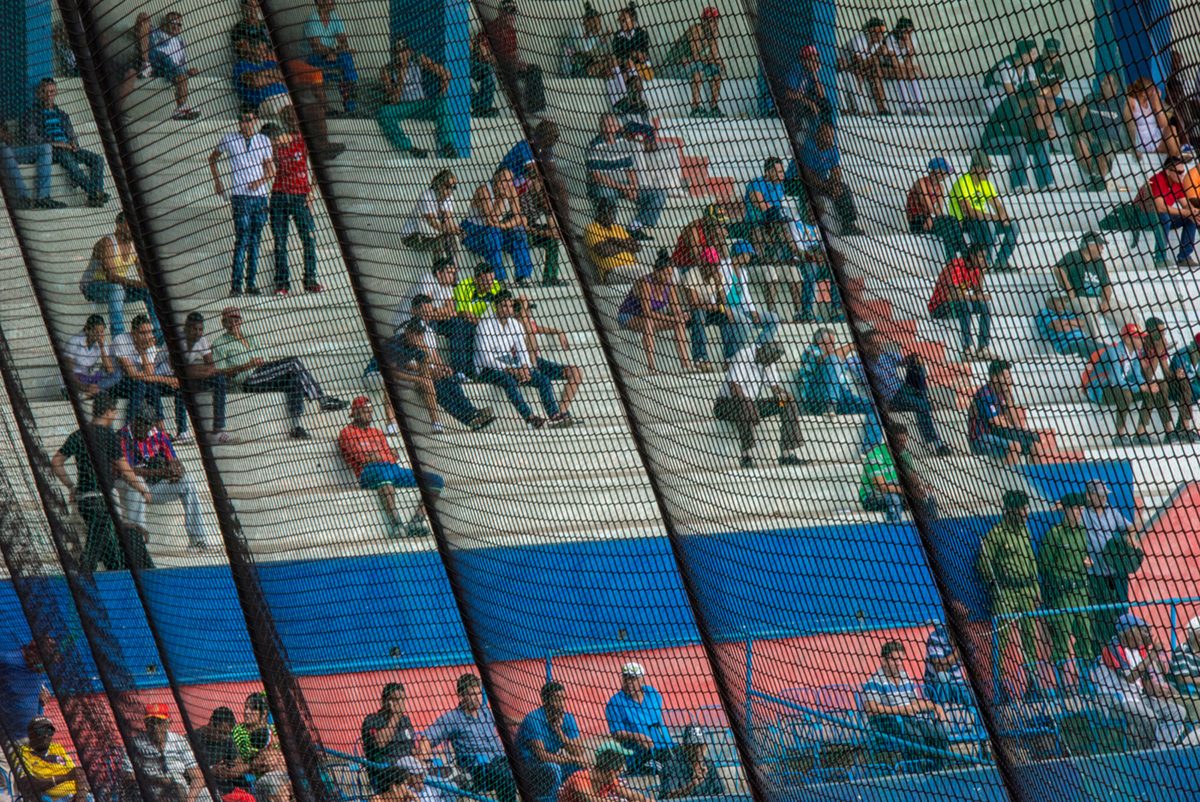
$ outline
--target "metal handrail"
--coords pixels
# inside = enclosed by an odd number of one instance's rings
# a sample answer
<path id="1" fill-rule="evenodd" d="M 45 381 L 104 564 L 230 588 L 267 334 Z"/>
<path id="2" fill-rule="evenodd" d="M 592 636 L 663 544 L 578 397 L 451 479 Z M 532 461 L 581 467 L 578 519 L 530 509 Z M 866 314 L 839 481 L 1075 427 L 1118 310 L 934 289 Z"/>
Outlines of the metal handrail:
<path id="1" fill-rule="evenodd" d="M 469 791 L 453 784 L 434 779 L 425 778 L 425 784 L 433 788 L 453 794 L 460 797 L 466 797 L 477 802 L 495 802 L 493 798 L 488 796 Z M 395 768 L 389 764 L 375 762 L 359 756 L 321 746 L 321 751 L 331 757 L 352 762 L 369 769 L 383 770 Z"/>

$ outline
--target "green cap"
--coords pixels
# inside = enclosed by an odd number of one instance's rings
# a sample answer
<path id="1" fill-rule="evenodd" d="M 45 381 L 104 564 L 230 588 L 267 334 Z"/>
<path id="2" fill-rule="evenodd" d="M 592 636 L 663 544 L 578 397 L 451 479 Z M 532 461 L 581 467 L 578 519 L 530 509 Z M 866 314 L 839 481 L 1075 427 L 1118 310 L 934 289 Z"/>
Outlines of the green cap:
<path id="1" fill-rule="evenodd" d="M 1017 57 L 1021 57 L 1037 49 L 1037 45 L 1034 40 L 1026 39 L 1018 42 L 1016 46 L 1015 55 Z"/>
<path id="2" fill-rule="evenodd" d="M 1062 496 L 1060 503 L 1063 508 L 1080 508 L 1086 506 L 1086 494 L 1079 492 L 1071 492 Z"/>
<path id="3" fill-rule="evenodd" d="M 864 31 L 879 27 L 886 27 L 886 22 L 878 17 L 872 17 L 867 19 L 863 26 Z"/>
<path id="4" fill-rule="evenodd" d="M 1056 54 L 1060 52 L 1061 44 L 1056 38 L 1048 38 L 1044 40 L 1042 47 L 1043 52 Z"/>
<path id="5" fill-rule="evenodd" d="M 1086 233 L 1082 236 L 1079 242 L 1079 247 L 1087 247 L 1094 244 L 1107 245 L 1107 239 L 1102 233 L 1093 230 Z"/>
<path id="6" fill-rule="evenodd" d="M 1010 490 L 1005 492 L 1003 499 L 1003 509 L 1006 511 L 1018 509 L 1028 506 L 1029 502 L 1028 494 L 1024 491 L 1020 490 Z"/>

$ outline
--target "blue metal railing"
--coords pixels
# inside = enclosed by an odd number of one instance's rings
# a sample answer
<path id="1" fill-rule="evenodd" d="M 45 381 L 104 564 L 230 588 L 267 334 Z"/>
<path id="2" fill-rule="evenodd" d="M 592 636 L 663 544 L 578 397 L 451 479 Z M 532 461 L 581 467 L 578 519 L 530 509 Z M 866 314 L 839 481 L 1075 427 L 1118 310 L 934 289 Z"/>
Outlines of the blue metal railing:
<path id="1" fill-rule="evenodd" d="M 429 787 L 444 791 L 458 797 L 463 797 L 481 802 L 494 802 L 494 798 L 464 789 L 456 785 L 427 777 L 424 782 Z M 363 757 L 324 747 L 320 750 L 327 756 L 355 764 L 365 769 L 367 768 L 381 770 L 392 768 L 390 765 L 371 761 Z M 369 795 L 364 794 L 360 796 L 342 797 L 348 802 L 359 802 Z"/>

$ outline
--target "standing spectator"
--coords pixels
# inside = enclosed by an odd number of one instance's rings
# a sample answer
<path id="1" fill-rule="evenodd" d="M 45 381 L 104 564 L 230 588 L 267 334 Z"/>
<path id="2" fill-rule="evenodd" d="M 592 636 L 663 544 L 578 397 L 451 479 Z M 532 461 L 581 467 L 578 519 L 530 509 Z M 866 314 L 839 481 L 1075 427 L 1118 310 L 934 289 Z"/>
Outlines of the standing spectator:
<path id="1" fill-rule="evenodd" d="M 301 240 L 304 264 L 303 286 L 306 293 L 318 293 L 324 291 L 317 278 L 317 260 L 315 238 L 315 224 L 311 210 L 311 191 L 308 150 L 303 138 L 298 132 L 272 125 L 264 126 L 264 132 L 270 139 L 274 150 L 275 173 L 268 208 L 271 229 L 274 241 L 275 276 L 274 281 L 276 295 L 286 296 L 290 290 L 290 272 L 288 259 L 289 222 L 294 221 Z"/>
<path id="2" fill-rule="evenodd" d="M 886 410 L 897 412 L 911 412 L 915 414 L 922 437 L 938 456 L 946 456 L 952 453 L 939 434 L 932 413 L 932 405 L 929 397 L 926 372 L 923 362 L 917 354 L 905 354 L 897 348 L 886 348 L 878 332 L 871 329 L 862 335 L 864 367 L 876 386 Z M 902 368 L 905 376 L 899 376 Z"/>
<path id="3" fill-rule="evenodd" d="M 238 132 L 224 135 L 208 159 L 215 194 L 224 199 L 226 194 L 217 165 L 223 154 L 229 157 L 231 165 L 231 204 L 235 233 L 235 237 L 231 275 L 231 297 L 241 296 L 244 278 L 247 295 L 261 295 L 256 283 L 261 235 L 268 219 L 269 197 L 271 187 L 276 175 L 276 167 L 271 143 L 267 136 L 257 132 L 258 119 L 255 113 L 244 111 L 239 117 Z"/>
<path id="4" fill-rule="evenodd" d="M 707 372 L 714 369 L 708 358 L 706 325 L 718 326 L 722 343 L 722 359 L 727 362 L 738 349 L 738 337 L 726 300 L 724 286 L 719 265 L 703 263 L 684 273 L 682 285 L 690 312 L 688 326 L 692 360 L 697 370 Z"/>
<path id="5" fill-rule="evenodd" d="M 471 215 L 462 221 L 463 245 L 488 262 L 497 278 L 502 281 L 507 280 L 502 254 L 507 253 L 512 260 L 516 275 L 516 286 L 527 286 L 534 270 L 530 255 L 526 220 L 520 209 L 520 201 L 513 183 L 513 174 L 507 167 L 498 167 L 493 173 L 491 180 L 478 185 L 471 202 Z"/>
<path id="6" fill-rule="evenodd" d="M 540 324 L 532 316 L 533 305 L 526 299 L 513 299 L 514 314 L 525 332 L 528 352 L 533 366 L 537 371 L 551 380 L 565 382 L 559 406 L 561 415 L 570 423 L 579 422 L 569 411 L 574 398 L 582 384 L 582 372 L 577 365 L 560 363 L 543 357 L 539 341 L 539 335 L 551 336 L 556 338 L 560 348 L 564 351 L 570 350 L 570 341 L 563 330 Z"/>
<path id="7" fill-rule="evenodd" d="M 666 194 L 663 190 L 641 186 L 641 180 L 635 168 L 633 149 L 628 141 L 619 137 L 621 127 L 615 115 L 607 113 L 600 117 L 599 133 L 590 144 L 585 167 L 588 172 L 587 192 L 594 205 L 603 200 L 619 201 L 623 198 L 636 203 L 636 211 L 629 228 L 633 238 L 645 241 L 653 238 L 652 230 L 657 224 L 666 200 Z"/>
<path id="8" fill-rule="evenodd" d="M 486 29 L 482 29 L 472 38 L 469 58 L 470 78 L 475 85 L 472 90 L 470 100 L 471 116 L 481 118 L 494 118 L 500 113 L 495 104 L 495 94 L 497 82 L 496 73 L 496 60 L 492 52 Z"/>
<path id="9" fill-rule="evenodd" d="M 989 365 L 987 382 L 974 393 L 968 417 L 968 438 L 972 454 L 995 457 L 1011 465 L 1019 464 L 1021 457 L 1025 456 L 1032 462 L 1039 462 L 1044 456 L 1039 433 L 1028 427 L 1023 409 L 1013 403 L 1013 386 L 1010 363 L 1004 360 L 994 360 Z"/>
<path id="10" fill-rule="evenodd" d="M 1022 192 L 1029 189 L 1027 165 L 1031 163 L 1038 191 L 1053 189 L 1054 177 L 1050 162 L 1048 142 L 1057 136 L 1050 112 L 1053 106 L 1053 86 L 1044 86 L 1029 94 L 1022 93 L 1006 97 L 991 114 L 982 132 L 979 147 L 983 153 L 1007 156 L 1009 163 L 1009 184 L 1012 192 Z"/>
<path id="11" fill-rule="evenodd" d="M 663 720 L 663 697 L 657 689 L 644 681 L 645 669 L 639 662 L 627 662 L 621 668 L 621 687 L 609 700 L 605 709 L 605 716 L 609 732 L 625 749 L 633 751 L 626 763 L 630 771 L 636 774 L 660 774 L 663 766 L 675 758 L 675 744 Z"/>
<path id="12" fill-rule="evenodd" d="M 589 259 L 595 269 L 600 283 L 630 283 L 644 277 L 646 270 L 638 258 L 642 243 L 627 229 L 615 221 L 616 204 L 613 200 L 602 198 L 594 203 L 595 217 L 584 229 L 583 240 Z"/>
<path id="13" fill-rule="evenodd" d="M 353 56 L 355 52 L 350 46 L 344 22 L 335 10 L 335 0 L 316 0 L 316 7 L 305 23 L 303 31 L 310 52 L 307 61 L 311 66 L 321 69 L 325 77 L 325 82 L 338 84 L 344 108 L 347 114 L 353 114 L 357 111 L 356 97 L 358 76 Z"/>
<path id="14" fill-rule="evenodd" d="M 24 779 L 37 794 L 37 798 L 51 802 L 70 799 L 74 802 L 85 802 L 90 796 L 84 774 L 74 763 L 64 747 L 52 741 L 56 729 L 49 719 L 42 715 L 29 720 L 27 731 L 28 741 L 18 747 L 18 760 L 16 766 L 20 772 L 18 783 Z"/>
<path id="15" fill-rule="evenodd" d="M 520 57 L 515 21 L 518 13 L 515 0 L 501 0 L 495 19 L 484 23 L 485 34 L 495 57 L 495 65 L 502 80 L 511 86 L 510 97 L 519 97 L 516 88 L 520 82 L 525 90 L 519 96 L 527 113 L 537 114 L 545 108 L 542 70 L 539 66 L 525 61 Z"/>
<path id="16" fill-rule="evenodd" d="M 253 393 L 279 392 L 284 394 L 289 421 L 289 436 L 295 439 L 309 439 L 309 434 L 300 424 L 306 398 L 319 403 L 321 411 L 336 411 L 346 408 L 346 403 L 337 397 L 326 395 L 317 381 L 299 358 L 292 357 L 268 361 L 261 356 L 264 352 L 251 335 L 243 331 L 242 313 L 235 307 L 227 307 L 222 311 L 221 322 L 224 332 L 213 344 L 216 366 L 244 392 Z"/>
<path id="17" fill-rule="evenodd" d="M 3 178 L 14 195 L 15 206 L 19 209 L 54 209 L 65 208 L 66 204 L 51 198 L 51 169 L 53 162 L 53 147 L 48 141 L 40 144 L 17 145 L 6 123 L 0 120 L 0 162 L 4 169 Z M 31 198 L 26 184 L 20 170 L 20 164 L 36 164 L 36 177 L 35 196 Z"/>
<path id="18" fill-rule="evenodd" d="M 929 519 L 936 518 L 938 512 L 936 499 L 929 487 L 919 479 L 912 463 L 911 455 L 907 448 L 908 442 L 908 429 L 901 424 L 892 422 L 887 426 L 900 464 L 894 460 L 888 443 L 881 442 L 865 453 L 858 497 L 864 510 L 871 512 L 884 512 L 888 523 L 898 523 L 902 518 L 905 507 L 905 489 L 902 483 L 899 471 L 904 471 L 906 478 L 920 494 L 921 512 Z"/>
<path id="19" fill-rule="evenodd" d="M 418 487 L 423 480 L 431 494 L 438 495 L 444 485 L 442 477 L 426 472 L 418 476 L 416 472 L 398 465 L 396 453 L 381 430 L 372 426 L 372 405 L 364 395 L 353 399 L 350 409 L 350 424 L 343 428 L 338 437 L 338 447 L 344 461 L 354 474 L 362 489 L 376 491 L 383 507 L 389 537 L 422 537 L 431 534 L 425 520 L 425 513 L 420 500 L 407 523 L 400 514 L 396 496 L 397 487 Z"/>
<path id="20" fill-rule="evenodd" d="M 216 367 L 211 345 L 205 336 L 204 317 L 199 311 L 187 314 L 184 329 L 184 358 L 185 379 L 193 392 L 206 391 L 212 394 L 212 420 L 211 443 L 224 444 L 232 442 L 232 437 L 225 431 L 226 417 L 227 376 Z"/>
<path id="21" fill-rule="evenodd" d="M 919 115 L 926 115 L 930 113 L 926 107 L 920 82 L 926 77 L 925 71 L 917 61 L 918 43 L 913 22 L 909 17 L 899 17 L 892 31 L 885 40 L 884 47 L 889 57 L 887 62 L 889 77 L 896 82 L 901 104 L 900 109 L 902 114 Z"/>
<path id="22" fill-rule="evenodd" d="M 529 713 L 521 722 L 516 738 L 525 770 L 538 800 L 556 800 L 562 782 L 588 763 L 588 755 L 580 740 L 580 732 L 574 715 L 566 710 L 567 696 L 566 689 L 561 683 L 549 681 L 540 690 L 542 706 Z"/>
<path id="23" fill-rule="evenodd" d="M 1170 391 L 1172 400 L 1180 405 L 1180 424 L 1175 428 L 1181 442 L 1200 442 L 1200 436 L 1194 428 L 1192 406 L 1200 396 L 1200 336 L 1195 336 L 1185 347 L 1178 350 L 1172 355 L 1169 365 L 1172 382 Z"/>
<path id="24" fill-rule="evenodd" d="M 148 318 L 139 315 L 133 319 L 131 332 L 114 337 L 110 352 L 121 369 L 122 377 L 114 389 L 115 394 L 130 401 L 126 419 L 131 421 L 144 411 L 152 415 L 160 428 L 164 426 L 163 395 L 173 396 L 175 400 L 175 418 L 177 434 L 182 438 L 187 428 L 187 417 L 183 399 L 178 395 L 179 382 L 170 372 L 165 361 L 166 353 L 155 344 L 154 332 Z"/>
<path id="25" fill-rule="evenodd" d="M 1009 262 L 1016 247 L 1019 232 L 1016 222 L 1012 220 L 988 177 L 991 167 L 990 159 L 986 153 L 978 151 L 973 154 L 969 171 L 958 178 L 951 187 L 949 198 L 949 212 L 962 226 L 965 235 L 971 243 L 981 243 L 987 245 L 989 254 L 999 238 L 999 248 L 993 260 L 989 259 L 993 270 L 1004 271 L 1009 270 Z"/>
<path id="26" fill-rule="evenodd" d="M 99 238 L 93 246 L 90 259 L 80 283 L 81 292 L 88 301 L 106 304 L 114 336 L 125 333 L 125 303 L 130 300 L 143 302 L 157 340 L 162 338 L 162 331 L 154 307 L 153 301 L 142 274 L 130 227 L 123 212 L 119 212 L 115 219 L 114 233 Z"/>
<path id="27" fill-rule="evenodd" d="M 650 797 L 629 789 L 620 782 L 620 776 L 625 767 L 630 751 L 608 741 L 597 750 L 594 765 L 584 770 L 576 772 L 564 783 L 558 794 L 557 802 L 605 802 L 616 799 L 626 802 L 650 802 Z"/>
<path id="28" fill-rule="evenodd" d="M 1131 736 L 1130 748 L 1168 747 L 1177 744 L 1185 733 L 1186 710 L 1180 702 L 1180 694 L 1166 682 L 1161 665 L 1161 648 L 1155 642 L 1148 623 L 1131 613 L 1124 613 L 1117 622 L 1115 636 L 1104 647 L 1092 672 L 1092 680 L 1096 687 L 1098 700 L 1123 718 Z"/>
<path id="29" fill-rule="evenodd" d="M 1159 385 L 1159 403 L 1155 405 L 1165 434 L 1163 442 L 1191 442 L 1192 413 L 1191 408 L 1194 401 L 1191 385 L 1181 370 L 1171 368 L 1170 361 L 1175 349 L 1167 338 L 1165 322 L 1155 316 L 1145 319 L 1145 337 L 1142 343 L 1141 353 L 1142 371 L 1146 380 Z M 1178 408 L 1177 420 L 1173 421 L 1170 406 L 1173 402 Z"/>
<path id="30" fill-rule="evenodd" d="M 611 50 L 621 70 L 626 72 L 635 71 L 645 80 L 651 80 L 654 74 L 650 54 L 650 40 L 647 31 L 638 24 L 637 9 L 635 2 L 630 2 L 617 13 L 618 30 L 612 35 Z"/>
<path id="31" fill-rule="evenodd" d="M 957 650 L 953 645 L 945 625 L 940 623 L 935 625 L 926 641 L 926 664 L 924 676 L 925 693 L 931 700 L 940 704 L 971 708 L 975 707 L 974 694 L 963 669 Z"/>
<path id="32" fill-rule="evenodd" d="M 691 90 L 691 117 L 720 118 L 725 116 L 720 107 L 720 90 L 725 71 L 719 45 L 719 26 L 720 12 L 715 6 L 705 6 L 698 21 L 688 26 L 682 35 L 670 48 L 664 58 L 664 64 L 675 77 L 690 80 Z M 709 85 L 710 101 L 707 109 L 703 106 L 702 91 L 706 81 Z"/>
<path id="33" fill-rule="evenodd" d="M 456 690 L 459 700 L 459 705 L 443 714 L 425 731 L 424 736 L 434 748 L 444 742 L 451 743 L 457 766 L 470 775 L 471 781 L 468 790 L 480 793 L 494 793 L 499 802 L 517 802 L 516 787 L 498 734 L 492 712 L 484 702 L 480 678 L 472 674 L 463 674 L 457 679 Z"/>
<path id="34" fill-rule="evenodd" d="M 570 424 L 570 417 L 561 411 L 555 398 L 550 376 L 542 372 L 532 361 L 527 345 L 525 330 L 514 316 L 513 296 L 505 290 L 495 296 L 493 303 L 494 315 L 481 319 L 476 332 L 474 359 L 476 372 L 480 381 L 500 387 L 520 416 L 531 428 L 538 429 L 545 425 L 555 427 Z M 536 387 L 548 418 L 535 416 L 519 390 L 520 385 Z"/>
<path id="35" fill-rule="evenodd" d="M 908 192 L 905 207 L 905 211 L 910 233 L 919 235 L 932 234 L 940 240 L 943 246 L 944 262 L 950 263 L 963 248 L 963 233 L 960 221 L 946 212 L 946 191 L 945 182 L 954 174 L 948 162 L 944 157 L 937 156 L 929 162 L 926 175 L 918 178 Z"/>
<path id="36" fill-rule="evenodd" d="M 458 184 L 457 176 L 448 168 L 434 174 L 429 186 L 417 200 L 411 212 L 405 219 L 400 231 L 402 242 L 406 247 L 419 251 L 432 253 L 436 262 L 442 259 L 451 260 L 458 254 L 458 238 L 462 236 L 462 231 L 455 214 L 455 203 L 453 194 Z"/>
<path id="37" fill-rule="evenodd" d="M 1178 134 L 1168 120 L 1157 86 L 1150 78 L 1141 77 L 1131 83 L 1126 90 L 1125 124 L 1130 140 L 1134 145 L 1134 153 L 1140 165 L 1145 156 L 1163 154 L 1177 158 L 1181 156 Z"/>
<path id="38" fill-rule="evenodd" d="M 246 779 L 247 767 L 233 741 L 232 732 L 237 723 L 235 715 L 229 707 L 221 706 L 212 711 L 208 724 L 197 729 L 195 736 L 199 760 L 209 768 L 217 787 L 218 792 L 223 798 L 238 788 L 249 794 L 250 784 Z"/>
<path id="39" fill-rule="evenodd" d="M 132 469 L 122 452 L 120 440 L 112 427 L 117 417 L 117 407 L 114 397 L 102 392 L 92 401 L 92 421 L 69 436 L 50 461 L 55 476 L 68 492 L 86 526 L 86 538 L 81 561 L 82 570 L 91 574 L 101 562 L 107 570 L 124 570 L 127 566 L 104 495 L 119 477 L 148 504 L 152 502 L 150 487 Z M 154 568 L 141 536 L 135 533 L 128 539 L 136 569 Z M 70 482 L 65 466 L 68 459 L 74 459 L 76 464 L 76 482 Z"/>
<path id="40" fill-rule="evenodd" d="M 399 759 L 410 756 L 414 753 L 416 733 L 406 711 L 406 690 L 402 683 L 388 683 L 382 688 L 380 709 L 364 718 L 361 727 L 361 736 L 368 777 L 375 793 L 383 793 L 395 780 L 394 766 Z M 379 768 L 380 763 L 389 767 Z"/>
<path id="41" fill-rule="evenodd" d="M 1129 597 L 1128 588 L 1129 576 L 1137 571 L 1142 562 L 1141 537 L 1137 528 L 1118 510 L 1110 505 L 1108 488 L 1098 479 L 1086 484 L 1086 506 L 1081 517 L 1083 525 L 1087 532 L 1087 553 L 1091 563 L 1088 569 L 1088 586 L 1091 605 L 1102 609 L 1094 611 L 1091 626 L 1093 646 L 1097 650 L 1112 639 L 1115 631 L 1115 621 L 1124 613 Z"/>
<path id="42" fill-rule="evenodd" d="M 881 19 L 872 17 L 865 22 L 861 31 L 852 37 L 848 45 L 845 60 L 839 67 L 849 72 L 855 77 L 860 98 L 864 93 L 864 85 L 874 103 L 878 115 L 887 116 L 891 114 L 886 105 L 883 84 L 885 73 L 895 58 L 887 48 L 888 33 L 886 23 Z"/>
<path id="43" fill-rule="evenodd" d="M 182 34 L 183 28 L 182 14 L 171 10 L 161 19 L 160 26 L 149 33 L 149 45 L 148 60 L 155 74 L 173 85 L 176 104 L 176 109 L 171 118 L 177 120 L 190 120 L 198 118 L 200 114 L 188 104 L 188 79 L 199 75 L 199 70 L 190 66 L 186 51 L 187 44 Z"/>
<path id="44" fill-rule="evenodd" d="M 640 334 L 649 372 L 653 374 L 658 372 L 655 359 L 655 334 L 659 331 L 673 331 L 676 348 L 683 371 L 688 373 L 693 369 L 686 346 L 685 333 L 688 317 L 679 298 L 675 280 L 675 269 L 664 248 L 660 249 L 651 273 L 636 280 L 617 310 L 616 320 L 620 327 Z"/>
<path id="45" fill-rule="evenodd" d="M 413 50 L 404 37 L 398 37 L 393 46 L 391 60 L 380 69 L 380 78 L 386 103 L 378 110 L 377 119 L 385 137 L 396 150 L 409 153 L 416 158 L 423 158 L 427 155 L 425 151 L 416 147 L 403 130 L 401 122 L 409 119 L 432 120 L 435 124 L 439 155 L 444 158 L 459 158 L 451 134 L 451 117 L 448 101 L 450 74 L 447 69 L 424 54 Z M 425 75 L 431 75 L 438 83 L 438 91 L 434 97 L 427 97 L 424 87 Z"/>
<path id="46" fill-rule="evenodd" d="M 940 271 L 927 307 L 932 319 L 939 320 L 956 319 L 959 324 L 963 363 L 974 359 L 991 359 L 992 355 L 989 349 L 991 319 L 989 305 L 990 296 L 982 289 L 986 264 L 987 246 L 980 243 L 974 243 L 966 248 L 964 257 L 954 258 Z M 978 348 L 972 349 L 971 325 L 973 317 L 978 317 Z"/>
<path id="47" fill-rule="evenodd" d="M 831 123 L 823 122 L 817 128 L 814 136 L 805 139 L 800 151 L 799 174 L 803 175 L 804 185 L 810 189 L 821 202 L 831 204 L 835 213 L 841 235 L 860 235 L 864 233 L 857 225 L 857 213 L 853 193 L 844 180 L 840 165 L 840 152 L 836 143 L 835 130 Z"/>
<path id="48" fill-rule="evenodd" d="M 684 729 L 680 739 L 681 743 L 677 756 L 665 765 L 658 793 L 658 799 L 680 799 L 724 796 L 726 791 L 715 764 L 708 755 L 708 747 L 702 730 L 695 724 Z"/>
<path id="49" fill-rule="evenodd" d="M 450 356 L 450 366 L 463 377 L 475 375 L 474 356 L 478 323 L 486 316 L 492 313 L 496 298 L 504 289 L 496 278 L 492 266 L 486 262 L 481 262 L 475 266 L 474 273 L 458 282 L 453 291 L 455 316 L 446 320 L 443 333 L 447 337 Z"/>
<path id="50" fill-rule="evenodd" d="M 1115 408 L 1115 434 L 1112 441 L 1114 446 L 1151 445 L 1154 439 L 1146 431 L 1153 409 L 1169 404 L 1164 388 L 1156 382 L 1147 381 L 1142 371 L 1141 354 L 1145 334 L 1135 324 L 1128 324 L 1120 331 L 1120 340 L 1093 355 L 1081 378 L 1081 386 L 1088 399 L 1096 405 Z M 1138 417 L 1134 434 L 1130 437 L 1127 433 L 1128 419 L 1136 410 Z"/>
<path id="51" fill-rule="evenodd" d="M 784 79 L 784 85 L 781 97 L 784 117 L 798 137 L 806 135 L 818 124 L 832 119 L 833 111 L 820 78 L 821 63 L 818 48 L 809 43 L 800 49 L 797 63 L 790 68 Z"/>
<path id="52" fill-rule="evenodd" d="M 120 381 L 121 373 L 118 363 L 112 357 L 110 345 L 106 340 L 105 322 L 102 316 L 93 314 L 86 319 L 83 330 L 69 339 L 62 351 L 70 366 L 69 385 L 76 391 L 93 398 L 102 392 L 113 390 Z"/>
<path id="53" fill-rule="evenodd" d="M 25 145 L 32 146 L 47 144 L 51 145 L 53 163 L 63 167 L 72 183 L 82 189 L 87 195 L 87 206 L 97 208 L 104 206 L 110 197 L 104 191 L 104 158 L 99 154 L 80 147 L 68 113 L 56 105 L 57 85 L 53 78 L 46 77 L 39 82 L 36 91 L 36 103 L 23 115 L 20 127 Z"/>
<path id="54" fill-rule="evenodd" d="M 1089 613 L 1076 611 L 1090 605 L 1088 574 L 1093 562 L 1088 555 L 1088 533 L 1083 524 L 1082 514 L 1087 499 L 1083 493 L 1068 493 L 1061 498 L 1062 519 L 1046 533 L 1037 554 L 1043 601 L 1046 609 L 1062 611 L 1046 619 L 1050 637 L 1052 661 L 1057 670 L 1072 656 L 1085 657 L 1095 654 L 1097 647 L 1093 645 Z"/>
<path id="55" fill-rule="evenodd" d="M 1036 64 L 1039 54 L 1035 40 L 1026 39 L 1017 42 L 1013 54 L 1002 59 L 989 70 L 984 77 L 983 86 L 990 92 L 985 104 L 985 110 L 989 116 L 1004 99 L 1033 91 L 1038 85 Z"/>
<path id="56" fill-rule="evenodd" d="M 1002 519 L 983 536 L 976 567 L 989 596 L 992 626 L 996 629 L 1000 664 L 994 667 L 995 672 L 1003 673 L 1014 629 L 1019 631 L 1019 644 L 1023 657 L 1022 667 L 1033 677 L 1032 670 L 1038 660 L 1038 643 L 1041 637 L 1039 621 L 1028 615 L 1039 608 L 1041 601 L 1037 564 L 1028 527 L 1028 496 L 1024 491 L 1010 490 L 1004 494 Z"/>
<path id="57" fill-rule="evenodd" d="M 134 777 L 134 761 L 143 782 L 149 785 L 154 796 L 151 802 L 194 802 L 204 788 L 204 780 L 190 746 L 185 738 L 169 730 L 169 709 L 166 704 L 155 703 L 146 705 L 143 731 L 132 735 L 130 753 L 122 756 L 122 772 L 131 782 Z"/>
<path id="58" fill-rule="evenodd" d="M 795 454 L 804 443 L 799 421 L 799 411 L 795 400 L 785 388 L 775 365 L 782 356 L 782 348 L 772 343 L 761 345 L 747 345 L 730 359 L 725 381 L 714 403 L 713 414 L 717 420 L 732 423 L 737 430 L 740 453 L 740 468 L 747 469 L 755 467 L 751 453 L 755 444 L 755 430 L 764 418 L 779 415 L 782 421 L 779 445 L 780 453 L 778 463 L 782 466 L 800 466 L 808 463 Z"/>
<path id="59" fill-rule="evenodd" d="M 905 647 L 898 641 L 889 641 L 882 646 L 880 668 L 864 683 L 862 695 L 864 712 L 872 729 L 887 736 L 886 746 L 892 747 L 898 739 L 902 745 L 901 751 L 911 758 L 928 759 L 927 753 L 902 747 L 906 743 L 919 743 L 941 752 L 947 749 L 949 740 L 946 725 L 946 713 L 940 705 L 923 697 L 919 688 L 904 669 Z M 936 767 L 941 765 L 940 755 L 933 758 Z"/>
<path id="60" fill-rule="evenodd" d="M 1063 355 L 1073 355 L 1087 359 L 1099 349 L 1105 347 L 1102 342 L 1093 338 L 1088 331 L 1086 318 L 1072 308 L 1070 295 L 1052 294 L 1046 298 L 1046 304 L 1035 318 L 1035 328 L 1038 335 L 1056 352 Z"/>
<path id="61" fill-rule="evenodd" d="M 1118 328 L 1112 305 L 1113 289 L 1103 257 L 1107 241 L 1101 233 L 1091 230 L 1080 239 L 1078 248 L 1065 254 L 1055 265 L 1054 273 L 1057 284 L 1066 295 L 1072 310 L 1084 317 L 1090 337 L 1095 340 L 1108 340 L 1110 330 Z M 1101 325 L 1102 316 L 1108 318 L 1108 326 Z"/>
<path id="62" fill-rule="evenodd" d="M 1197 227 L 1200 222 L 1200 208 L 1189 204 L 1183 184 L 1188 172 L 1186 162 L 1171 156 L 1164 162 L 1162 171 L 1154 175 L 1149 184 L 1150 197 L 1146 202 L 1153 205 L 1159 224 L 1166 234 L 1175 229 L 1180 229 L 1180 241 L 1177 259 L 1177 266 L 1191 268 L 1200 267 L 1200 261 L 1193 259 Z"/>
<path id="63" fill-rule="evenodd" d="M 178 499 L 183 506 L 185 527 L 189 542 L 189 551 L 196 553 L 208 552 L 211 547 L 209 533 L 196 483 L 187 473 L 175 450 L 169 435 L 157 426 L 149 415 L 141 414 L 119 431 L 121 452 L 134 473 L 143 481 L 144 485 L 126 482 L 122 498 L 122 505 L 128 523 L 141 529 L 146 529 L 146 505 L 161 504 Z M 149 489 L 149 499 L 143 493 L 144 489 Z"/>

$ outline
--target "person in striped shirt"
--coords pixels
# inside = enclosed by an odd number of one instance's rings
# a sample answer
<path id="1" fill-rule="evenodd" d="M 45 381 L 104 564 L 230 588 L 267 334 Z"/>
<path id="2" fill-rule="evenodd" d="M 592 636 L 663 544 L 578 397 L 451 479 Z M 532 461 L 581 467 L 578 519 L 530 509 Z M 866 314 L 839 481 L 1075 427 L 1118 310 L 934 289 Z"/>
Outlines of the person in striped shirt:
<path id="1" fill-rule="evenodd" d="M 105 160 L 100 154 L 81 148 L 68 113 L 56 105 L 57 85 L 53 78 L 45 77 L 39 83 L 36 90 L 36 103 L 22 116 L 21 129 L 25 145 L 49 144 L 52 149 L 52 160 L 66 171 L 72 183 L 84 190 L 87 195 L 87 205 L 91 207 L 103 207 L 110 197 L 104 191 Z"/>
<path id="2" fill-rule="evenodd" d="M 635 239 L 646 241 L 653 238 L 652 230 L 657 224 L 666 202 L 666 191 L 643 186 L 636 168 L 633 143 L 629 142 L 616 116 L 606 113 L 600 117 L 598 134 L 590 144 L 586 160 L 588 196 L 595 206 L 605 199 L 615 202 L 625 199 L 636 204 L 636 212 L 628 228 Z"/>
<path id="3" fill-rule="evenodd" d="M 862 708 L 872 728 L 878 732 L 907 743 L 901 749 L 909 759 L 932 759 L 937 765 L 942 761 L 939 755 L 930 753 L 919 745 L 944 752 L 948 745 L 945 710 L 938 704 L 925 698 L 920 689 L 904 668 L 906 654 L 904 645 L 898 641 L 889 641 L 881 648 L 881 666 L 864 684 L 862 692 Z M 886 745 L 893 748 L 898 742 L 889 740 Z"/>

